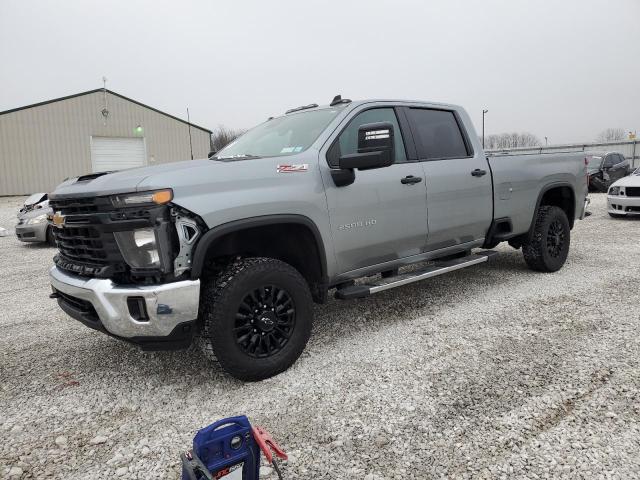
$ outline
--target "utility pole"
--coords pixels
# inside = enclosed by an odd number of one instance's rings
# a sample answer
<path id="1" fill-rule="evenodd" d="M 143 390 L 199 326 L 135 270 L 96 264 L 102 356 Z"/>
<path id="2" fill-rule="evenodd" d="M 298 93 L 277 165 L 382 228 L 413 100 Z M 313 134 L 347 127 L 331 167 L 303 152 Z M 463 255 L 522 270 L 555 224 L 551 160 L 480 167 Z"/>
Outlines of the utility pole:
<path id="1" fill-rule="evenodd" d="M 190 150 L 191 160 L 195 159 L 194 158 L 193 155 L 192 142 L 191 131 L 191 127 L 189 111 L 188 106 L 187 108 L 188 126 L 189 138 L 190 146 Z"/>
<path id="2" fill-rule="evenodd" d="M 482 142 L 483 150 L 485 147 L 485 115 L 488 111 L 487 109 L 483 109 L 482 114 Z"/>
<path id="3" fill-rule="evenodd" d="M 547 136 L 543 137 L 545 138 L 545 146 L 548 146 L 548 138 Z"/>

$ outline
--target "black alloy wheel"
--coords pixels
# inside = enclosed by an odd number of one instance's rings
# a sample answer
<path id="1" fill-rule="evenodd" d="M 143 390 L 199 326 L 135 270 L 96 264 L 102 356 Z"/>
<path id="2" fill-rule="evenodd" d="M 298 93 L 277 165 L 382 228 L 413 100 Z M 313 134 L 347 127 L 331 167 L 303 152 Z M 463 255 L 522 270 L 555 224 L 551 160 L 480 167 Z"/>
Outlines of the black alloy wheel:
<path id="1" fill-rule="evenodd" d="M 549 226 L 547 237 L 547 250 L 550 256 L 556 258 L 560 255 L 563 249 L 565 240 L 565 232 L 564 228 L 562 224 L 559 220 L 554 220 Z"/>
<path id="2" fill-rule="evenodd" d="M 235 324 L 234 331 L 236 343 L 247 355 L 257 358 L 269 357 L 281 351 L 290 339 L 296 324 L 296 309 L 292 298 L 288 292 L 279 286 L 267 285 L 256 289 L 246 294 L 241 302 L 235 317 Z"/>

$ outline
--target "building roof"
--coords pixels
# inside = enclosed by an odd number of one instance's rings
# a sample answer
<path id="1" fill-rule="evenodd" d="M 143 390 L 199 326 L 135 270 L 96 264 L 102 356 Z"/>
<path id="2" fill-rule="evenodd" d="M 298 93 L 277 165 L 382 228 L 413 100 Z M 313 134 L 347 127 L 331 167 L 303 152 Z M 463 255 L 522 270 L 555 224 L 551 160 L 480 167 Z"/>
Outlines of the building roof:
<path id="1" fill-rule="evenodd" d="M 193 127 L 207 132 L 211 135 L 212 131 L 189 122 L 185 120 L 162 111 L 125 96 L 111 90 L 106 89 L 106 92 L 113 95 L 156 112 L 180 122 Z M 28 105 L 3 111 L 0 114 L 1 115 L 44 105 L 94 93 L 103 92 L 105 89 L 101 88 L 83 92 L 63 97 L 53 99 Z"/>

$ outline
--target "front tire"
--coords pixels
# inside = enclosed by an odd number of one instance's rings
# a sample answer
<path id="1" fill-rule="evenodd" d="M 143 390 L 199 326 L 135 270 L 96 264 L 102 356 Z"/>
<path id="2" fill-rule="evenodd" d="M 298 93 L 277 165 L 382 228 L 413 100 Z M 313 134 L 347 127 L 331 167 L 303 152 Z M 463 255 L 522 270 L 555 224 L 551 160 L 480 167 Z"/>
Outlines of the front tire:
<path id="1" fill-rule="evenodd" d="M 307 282 L 297 270 L 282 261 L 268 258 L 248 258 L 239 260 L 231 264 L 213 279 L 203 284 L 200 305 L 200 317 L 201 323 L 200 344 L 204 352 L 210 357 L 215 357 L 225 371 L 238 379 L 246 381 L 256 381 L 271 377 L 288 369 L 301 355 L 311 334 L 313 317 L 313 302 Z"/>
<path id="2" fill-rule="evenodd" d="M 565 213 L 562 209 L 556 206 L 543 205 L 539 208 L 535 222 L 533 234 L 530 240 L 522 245 L 522 250 L 525 261 L 531 270 L 543 272 L 554 272 L 560 269 L 564 264 L 568 254 L 570 243 L 570 229 L 569 222 Z"/>

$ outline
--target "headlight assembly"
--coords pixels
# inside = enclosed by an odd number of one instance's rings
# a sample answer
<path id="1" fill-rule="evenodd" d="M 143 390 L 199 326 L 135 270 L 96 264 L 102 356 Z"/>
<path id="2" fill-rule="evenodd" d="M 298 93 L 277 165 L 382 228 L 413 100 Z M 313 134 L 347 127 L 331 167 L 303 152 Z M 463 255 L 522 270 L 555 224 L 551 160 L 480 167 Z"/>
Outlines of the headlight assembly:
<path id="1" fill-rule="evenodd" d="M 145 228 L 131 231 L 117 232 L 114 233 L 116 241 L 125 260 L 130 267 L 135 268 L 161 268 L 161 263 L 159 249 L 156 232 L 153 228 Z"/>
<path id="2" fill-rule="evenodd" d="M 614 186 L 609 189 L 609 195 L 611 195 L 616 196 L 620 194 L 620 187 L 618 186 Z"/>
<path id="3" fill-rule="evenodd" d="M 173 198 L 173 193 L 171 189 L 163 189 L 154 191 L 123 194 L 115 195 L 111 197 L 112 204 L 117 208 L 133 207 L 147 205 L 161 205 L 170 202 Z"/>

